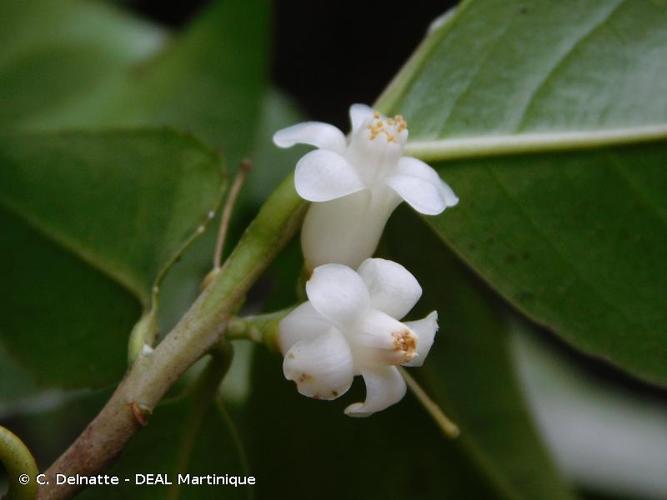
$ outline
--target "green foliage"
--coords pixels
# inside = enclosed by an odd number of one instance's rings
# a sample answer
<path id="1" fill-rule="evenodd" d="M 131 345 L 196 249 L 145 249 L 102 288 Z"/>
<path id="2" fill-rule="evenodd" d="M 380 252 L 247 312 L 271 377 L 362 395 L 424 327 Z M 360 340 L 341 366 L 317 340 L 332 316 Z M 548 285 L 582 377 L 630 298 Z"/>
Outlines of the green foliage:
<path id="1" fill-rule="evenodd" d="M 163 31 L 100 2 L 45 0 L 4 0 L 0 6 L 0 12 L 3 28 L 0 32 L 0 42 L 3 48 L 0 58 L 0 125 L 4 127 L 27 126 L 46 121 L 57 115 L 73 120 L 96 116 L 99 103 L 115 92 L 130 68 L 157 52 L 164 39 Z M 60 125 L 51 119 L 54 126 Z"/>
<path id="2" fill-rule="evenodd" d="M 385 233 L 383 253 L 389 258 L 405 265 L 417 278 L 423 289 L 422 299 L 411 317 L 419 318 L 434 310 L 438 311 L 440 328 L 426 363 L 417 372 L 420 379 L 436 401 L 461 427 L 460 447 L 486 475 L 494 479 L 498 498 L 502 492 L 511 498 L 536 499 L 568 499 L 573 498 L 557 473 L 541 443 L 525 407 L 510 355 L 510 328 L 491 292 L 483 287 L 450 251 L 438 244 L 437 237 L 406 208 L 396 214 Z"/>
<path id="3" fill-rule="evenodd" d="M 1 260 L 4 287 L 12 287 L 0 306 L 2 340 L 8 348 L 45 386 L 93 387 L 114 382 L 123 373 L 127 336 L 132 324 L 137 320 L 140 306 L 149 307 L 152 288 L 200 227 L 208 222 L 210 213 L 218 204 L 223 177 L 220 158 L 192 138 L 167 130 L 125 132 L 10 133 L 0 137 L 0 200 L 5 258 Z"/>
<path id="4" fill-rule="evenodd" d="M 221 159 L 194 140 L 174 132 L 145 129 L 159 124 L 192 131 L 226 153 L 228 161 L 236 162 L 252 149 L 264 75 L 267 5 L 263 2 L 216 1 L 183 34 L 167 44 L 164 32 L 103 4 L 75 1 L 62 8 L 61 2 L 38 0 L 25 9 L 22 2 L 7 2 L 2 5 L 3 22 L 10 26 L 4 59 L 0 60 L 0 102 L 8 103 L 0 114 L 0 126 L 41 131 L 3 136 L 0 155 L 3 217 L 10 258 L 2 260 L 8 280 L 3 286 L 15 286 L 17 292 L 1 307 L 10 312 L 0 333 L 12 354 L 45 386 L 96 387 L 116 381 L 124 370 L 127 337 L 142 307 L 149 307 L 151 290 L 218 203 L 221 189 Z M 78 132 L 59 132 L 65 127 Z M 82 132 L 89 127 L 101 132 Z M 44 81 L 51 85 L 46 94 Z"/>
<path id="5" fill-rule="evenodd" d="M 440 22 L 378 102 L 382 111 L 402 113 L 410 123 L 410 153 L 428 159 L 461 198 L 460 205 L 421 224 L 407 208 L 399 209 L 387 230 L 380 253 L 405 265 L 421 282 L 425 294 L 413 317 L 438 309 L 441 329 L 424 367 L 414 371 L 428 393 L 461 426 L 462 438 L 449 442 L 409 394 L 402 403 L 366 420 L 345 418 L 342 407 L 363 397 L 358 386 L 341 401 L 327 403 L 304 398 L 281 376 L 280 357 L 257 347 L 249 381 L 247 355 L 241 358 L 231 385 L 249 454 L 249 473 L 259 477 L 256 489 L 132 488 L 88 490 L 82 498 L 168 498 L 271 497 L 286 491 L 292 498 L 492 498 L 564 500 L 573 498 L 542 445 L 526 409 L 511 356 L 507 310 L 494 291 L 540 325 L 546 325 L 578 348 L 609 360 L 634 375 L 659 384 L 667 383 L 665 278 L 667 271 L 666 139 L 667 36 L 664 1 L 467 0 Z M 103 398 L 67 396 L 60 411 L 44 412 L 44 388 L 98 388 L 117 383 L 125 370 L 128 336 L 141 315 L 157 310 L 161 334 L 178 320 L 194 298 L 211 263 L 214 230 L 189 246 L 211 220 L 226 182 L 221 153 L 230 169 L 248 155 L 254 164 L 235 215 L 229 242 L 235 242 L 253 213 L 290 171 L 304 150 L 277 151 L 269 139 L 274 130 L 301 120 L 288 98 L 266 86 L 269 7 L 265 0 L 215 0 L 177 36 L 105 3 L 88 1 L 8 0 L 0 4 L 2 53 L 0 57 L 0 296 L 0 417 L 11 415 L 16 403 L 32 397 L 34 413 L 21 421 L 34 434 L 28 444 L 46 447 L 49 460 L 69 443 L 46 438 L 50 429 L 69 430 L 97 412 Z M 110 472 L 128 476 L 143 472 L 245 474 L 243 455 L 229 416 L 196 388 L 159 407 Z M 295 241 L 277 260 L 247 300 L 250 312 L 293 305 L 302 261 Z M 462 261 L 484 278 L 483 285 Z"/>
<path id="6" fill-rule="evenodd" d="M 462 200 L 458 207 L 428 221 L 449 245 L 502 295 L 535 321 L 547 326 L 579 348 L 609 360 L 637 376 L 656 383 L 667 384 L 667 346 L 664 341 L 667 312 L 664 301 L 667 243 L 665 228 L 667 173 L 664 168 L 667 132 L 667 107 L 663 98 L 667 72 L 667 37 L 664 2 L 606 1 L 597 2 L 505 1 L 471 1 L 465 2 L 434 31 L 382 98 L 383 107 L 405 114 L 409 124 L 413 151 L 429 157 Z"/>

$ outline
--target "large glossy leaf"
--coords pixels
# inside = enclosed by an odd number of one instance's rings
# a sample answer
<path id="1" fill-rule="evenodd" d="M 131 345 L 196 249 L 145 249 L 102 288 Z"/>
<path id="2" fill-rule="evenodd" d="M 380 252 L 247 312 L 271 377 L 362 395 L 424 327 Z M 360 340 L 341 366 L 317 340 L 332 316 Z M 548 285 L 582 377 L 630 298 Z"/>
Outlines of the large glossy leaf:
<path id="1" fill-rule="evenodd" d="M 458 207 L 428 221 L 461 256 L 506 298 L 534 320 L 546 325 L 580 348 L 611 361 L 638 376 L 656 383 L 667 384 L 667 259 L 667 169 L 667 102 L 664 98 L 667 78 L 667 3 L 612 0 L 595 2 L 505 1 L 470 0 L 440 22 L 379 102 L 384 109 L 404 113 L 410 125 L 411 153 L 430 159 L 462 199 Z"/>
<path id="2" fill-rule="evenodd" d="M 405 208 L 396 214 L 385 234 L 384 255 L 406 266 L 417 278 L 423 289 L 422 298 L 412 316 L 420 317 L 433 310 L 438 310 L 440 327 L 434 345 L 424 365 L 417 373 L 433 397 L 460 424 L 462 446 L 498 483 L 503 484 L 511 498 L 536 499 L 568 499 L 572 497 L 545 451 L 525 405 L 511 359 L 511 330 L 498 303 L 451 252 L 437 243 L 437 237 Z"/>
<path id="3" fill-rule="evenodd" d="M 116 380 L 124 368 L 127 336 L 142 307 L 148 307 L 153 286 L 189 241 L 209 220 L 219 201 L 223 178 L 220 157 L 190 137 L 167 130 L 134 130 L 130 132 L 7 133 L 0 137 L 0 213 L 2 232 L 0 273 L 3 277 L 0 331 L 0 339 L 11 353 L 43 383 L 53 386 L 99 386 Z"/>

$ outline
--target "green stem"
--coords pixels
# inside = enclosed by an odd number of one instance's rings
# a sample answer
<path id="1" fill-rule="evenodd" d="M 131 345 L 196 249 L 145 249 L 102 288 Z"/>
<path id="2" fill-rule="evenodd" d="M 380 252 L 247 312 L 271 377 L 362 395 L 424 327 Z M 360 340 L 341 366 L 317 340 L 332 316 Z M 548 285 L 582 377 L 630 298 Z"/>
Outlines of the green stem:
<path id="1" fill-rule="evenodd" d="M 121 451 L 132 435 L 138 430 L 167 391 L 188 368 L 220 340 L 227 322 L 237 310 L 248 291 L 278 252 L 300 227 L 306 206 L 294 191 L 293 178 L 289 176 L 265 203 L 223 266 L 174 328 L 153 351 L 138 358 L 103 409 L 70 447 L 45 473 L 51 482 L 39 488 L 39 499 L 67 499 L 79 489 L 74 485 L 55 486 L 55 473 L 93 475 L 104 469 Z"/>
<path id="2" fill-rule="evenodd" d="M 9 486 L 7 500 L 30 500 L 34 499 L 37 491 L 36 477 L 38 473 L 37 465 L 30 451 L 18 437 L 6 428 L 0 426 L 0 460 L 4 465 L 7 471 Z"/>
<path id="3" fill-rule="evenodd" d="M 404 368 L 399 367 L 399 369 L 413 395 L 417 398 L 443 432 L 447 438 L 455 438 L 459 436 L 460 431 L 457 425 L 447 417 L 440 407 L 433 401 L 419 384 Z"/>
<path id="4" fill-rule="evenodd" d="M 288 308 L 276 312 L 252 316 L 232 318 L 228 323 L 226 337 L 230 340 L 246 339 L 258 343 L 262 343 L 274 351 L 279 351 L 278 338 L 278 330 L 280 321 L 290 312 L 292 308 Z"/>

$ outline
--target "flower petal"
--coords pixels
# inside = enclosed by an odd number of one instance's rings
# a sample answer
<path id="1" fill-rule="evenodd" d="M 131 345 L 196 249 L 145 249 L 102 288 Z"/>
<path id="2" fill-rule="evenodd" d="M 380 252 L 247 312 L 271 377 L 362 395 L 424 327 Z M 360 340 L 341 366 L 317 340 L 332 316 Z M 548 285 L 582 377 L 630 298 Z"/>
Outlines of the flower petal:
<path id="1" fill-rule="evenodd" d="M 378 258 L 364 260 L 358 270 L 369 291 L 372 307 L 380 310 L 399 320 L 410 311 L 421 297 L 422 289 L 414 276 L 403 266 L 395 262 Z"/>
<path id="2" fill-rule="evenodd" d="M 374 309 L 368 309 L 358 321 L 353 326 L 354 330 L 350 329 L 351 333 L 348 337 L 353 345 L 353 349 L 356 366 L 398 365 L 408 363 L 416 356 L 418 337 L 409 327 L 381 311 Z"/>
<path id="3" fill-rule="evenodd" d="M 280 130 L 275 133 L 273 137 L 273 141 L 278 147 L 287 148 L 294 146 L 296 144 L 307 144 L 315 146 L 319 148 L 336 152 L 342 154 L 345 152 L 347 145 L 344 134 L 339 129 L 332 125 L 320 122 L 304 122 Z"/>
<path id="4" fill-rule="evenodd" d="M 336 325 L 341 327 L 352 323 L 369 308 L 370 300 L 367 289 L 362 279 L 355 271 L 348 267 L 340 264 L 326 264 L 316 268 L 306 284 L 306 293 L 311 303 L 318 312 Z"/>
<path id="5" fill-rule="evenodd" d="M 437 311 L 433 311 L 429 315 L 422 319 L 417 321 L 405 322 L 405 325 L 409 327 L 418 336 L 417 345 L 417 355 L 410 361 L 404 364 L 404 366 L 417 367 L 422 366 L 433 344 L 435 335 L 438 329 L 438 315 Z"/>
<path id="6" fill-rule="evenodd" d="M 353 104 L 350 108 L 349 113 L 352 129 L 352 133 L 356 132 L 363 124 L 366 120 L 374 114 L 374 110 L 370 107 L 364 104 Z"/>
<path id="7" fill-rule="evenodd" d="M 293 310 L 280 321 L 278 341 L 283 355 L 296 343 L 302 340 L 308 340 L 328 332 L 332 325 L 320 314 L 316 311 L 310 302 L 305 302 Z"/>
<path id="8" fill-rule="evenodd" d="M 391 366 L 387 367 L 380 367 L 370 368 L 362 370 L 362 375 L 366 385 L 366 400 L 362 403 L 355 403 L 349 406 L 345 409 L 345 413 L 349 416 L 358 417 L 366 417 L 371 415 L 376 412 L 383 410 L 401 400 L 405 394 L 406 390 L 406 385 L 402 376 L 396 367 Z"/>
<path id="9" fill-rule="evenodd" d="M 366 187 L 356 170 L 344 157 L 334 152 L 323 150 L 317 150 L 308 153 L 301 158 L 296 165 L 295 180 L 295 186 L 299 195 L 306 200 L 316 202 L 324 202 L 339 198 L 362 190 Z"/>
<path id="10" fill-rule="evenodd" d="M 353 379 L 353 367 L 352 356 L 346 340 L 338 330 L 331 328 L 328 332 L 310 340 L 302 340 L 294 344 L 290 350 L 286 353 L 283 364 L 283 373 L 286 378 L 295 382 L 299 393 L 312 398 L 330 400 L 335 399 L 346 392 L 351 386 Z"/>
<path id="11" fill-rule="evenodd" d="M 366 189 L 341 198 L 322 203 L 311 204 L 306 215 L 302 229 L 301 238 L 306 267 L 310 270 L 319 265 L 330 263 L 341 263 L 356 269 L 363 261 L 374 253 L 387 221 L 393 210 L 402 199 L 387 187 L 385 191 L 390 195 L 389 200 L 381 199 Z"/>
<path id="12" fill-rule="evenodd" d="M 418 212 L 429 215 L 437 215 L 449 207 L 456 205 L 459 200 L 450 187 L 441 179 L 435 170 L 425 163 L 415 158 L 407 157 L 402 157 L 394 174 L 387 179 L 387 184 Z"/>

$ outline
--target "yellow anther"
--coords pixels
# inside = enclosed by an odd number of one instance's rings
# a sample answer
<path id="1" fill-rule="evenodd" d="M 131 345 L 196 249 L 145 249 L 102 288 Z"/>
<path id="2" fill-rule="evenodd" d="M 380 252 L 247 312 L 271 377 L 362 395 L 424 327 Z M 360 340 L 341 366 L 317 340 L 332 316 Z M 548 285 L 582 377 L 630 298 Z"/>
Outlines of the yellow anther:
<path id="1" fill-rule="evenodd" d="M 385 118 L 378 112 L 373 112 L 373 120 L 367 126 L 370 132 L 370 140 L 374 140 L 381 134 L 385 135 L 388 143 L 397 143 L 397 134 L 398 134 L 407 129 L 407 124 L 402 115 L 397 115 L 392 118 Z"/>

